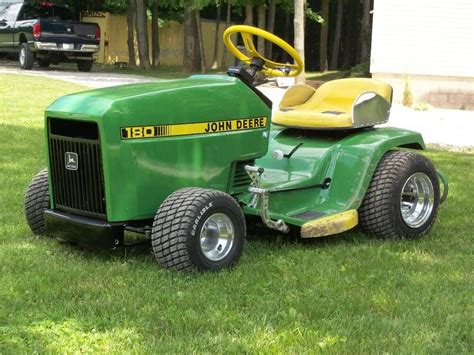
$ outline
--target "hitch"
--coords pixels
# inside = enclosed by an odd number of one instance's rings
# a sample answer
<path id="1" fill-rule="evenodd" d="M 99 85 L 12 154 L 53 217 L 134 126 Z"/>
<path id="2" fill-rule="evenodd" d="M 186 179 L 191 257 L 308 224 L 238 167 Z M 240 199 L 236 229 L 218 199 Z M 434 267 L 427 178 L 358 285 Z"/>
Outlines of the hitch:
<path id="1" fill-rule="evenodd" d="M 246 165 L 245 169 L 251 180 L 253 186 L 249 187 L 248 191 L 254 195 L 248 207 L 256 208 L 258 203 L 259 199 L 261 200 L 260 215 L 264 224 L 268 227 L 285 233 L 289 232 L 290 229 L 283 220 L 279 219 L 275 221 L 270 218 L 268 212 L 270 190 L 266 189 L 260 188 L 260 180 L 264 170 L 263 168 Z"/>

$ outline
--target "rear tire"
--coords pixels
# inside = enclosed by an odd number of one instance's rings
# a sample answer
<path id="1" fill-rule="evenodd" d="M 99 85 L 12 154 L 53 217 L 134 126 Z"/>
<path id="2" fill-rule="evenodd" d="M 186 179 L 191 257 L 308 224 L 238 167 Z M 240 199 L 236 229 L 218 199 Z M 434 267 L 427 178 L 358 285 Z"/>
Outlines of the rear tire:
<path id="1" fill-rule="evenodd" d="M 48 173 L 46 169 L 44 169 L 37 174 L 33 179 L 26 190 L 24 202 L 24 211 L 27 223 L 34 234 L 39 235 L 46 235 L 46 229 L 44 215 L 45 210 L 50 207 L 50 202 L 48 180 Z"/>
<path id="2" fill-rule="evenodd" d="M 27 43 L 22 43 L 20 47 L 19 60 L 21 70 L 22 69 L 27 70 L 31 70 L 33 66 L 34 62 L 34 55 L 32 51 L 30 49 Z"/>
<path id="3" fill-rule="evenodd" d="M 198 188 L 185 188 L 172 193 L 161 205 L 155 217 L 151 233 L 152 249 L 156 259 L 163 267 L 183 271 L 190 271 L 196 269 L 200 271 L 215 271 L 235 265 L 242 254 L 246 231 L 245 220 L 241 209 L 237 202 L 228 194 L 214 190 Z"/>
<path id="4" fill-rule="evenodd" d="M 82 61 L 78 61 L 77 64 L 78 70 L 82 72 L 90 72 L 92 68 L 93 62 L 92 60 L 84 60 Z"/>
<path id="5" fill-rule="evenodd" d="M 435 220 L 439 203 L 440 188 L 436 171 L 430 160 L 420 154 L 404 151 L 389 151 L 380 160 L 359 211 L 359 224 L 365 232 L 385 239 L 415 238 L 427 233 L 431 228 Z"/>

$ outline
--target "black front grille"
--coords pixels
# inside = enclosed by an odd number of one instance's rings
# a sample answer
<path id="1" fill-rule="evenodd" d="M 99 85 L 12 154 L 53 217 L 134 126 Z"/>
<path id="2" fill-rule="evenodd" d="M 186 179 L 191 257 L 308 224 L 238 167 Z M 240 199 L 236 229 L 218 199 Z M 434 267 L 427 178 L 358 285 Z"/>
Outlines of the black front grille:
<path id="1" fill-rule="evenodd" d="M 55 208 L 80 215 L 102 219 L 106 219 L 106 209 L 102 161 L 98 128 L 96 123 L 76 121 L 70 121 L 59 119 L 49 118 L 49 151 L 51 171 L 51 177 Z"/>
<path id="2" fill-rule="evenodd" d="M 246 171 L 245 170 L 245 165 L 254 165 L 254 160 L 249 161 L 243 161 L 234 163 L 233 170 L 233 176 L 232 181 L 231 194 L 238 194 L 242 193 L 247 192 L 249 185 L 250 187 L 251 180 Z"/>

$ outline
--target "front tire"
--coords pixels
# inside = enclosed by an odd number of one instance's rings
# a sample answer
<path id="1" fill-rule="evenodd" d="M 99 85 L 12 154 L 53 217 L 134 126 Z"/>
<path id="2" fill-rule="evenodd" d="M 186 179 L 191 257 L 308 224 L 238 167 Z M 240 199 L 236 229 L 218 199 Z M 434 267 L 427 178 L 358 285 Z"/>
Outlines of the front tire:
<path id="1" fill-rule="evenodd" d="M 46 235 L 46 229 L 44 215 L 45 210 L 50 207 L 50 200 L 48 182 L 48 173 L 46 169 L 44 169 L 35 176 L 29 185 L 25 194 L 24 205 L 24 211 L 27 223 L 34 234 L 39 235 Z"/>
<path id="2" fill-rule="evenodd" d="M 185 188 L 172 193 L 161 205 L 154 219 L 151 236 L 153 253 L 157 261 L 164 267 L 182 271 L 190 271 L 196 269 L 200 271 L 215 271 L 235 265 L 242 254 L 246 231 L 245 220 L 241 209 L 237 202 L 228 194 L 214 190 L 198 188 Z"/>
<path id="3" fill-rule="evenodd" d="M 92 60 L 84 60 L 82 61 L 78 61 L 77 64 L 78 70 L 81 72 L 90 72 L 92 68 L 93 62 Z"/>
<path id="4" fill-rule="evenodd" d="M 19 60 L 21 70 L 22 69 L 27 70 L 31 70 L 33 66 L 34 62 L 34 55 L 32 51 L 30 49 L 27 43 L 22 43 L 20 47 Z"/>
<path id="5" fill-rule="evenodd" d="M 359 210 L 359 219 L 362 229 L 368 233 L 383 238 L 391 239 L 404 238 L 415 238 L 426 234 L 431 228 L 435 220 L 439 203 L 440 189 L 437 173 L 431 161 L 422 155 L 404 151 L 389 151 L 382 158 L 378 165 L 361 206 Z"/>

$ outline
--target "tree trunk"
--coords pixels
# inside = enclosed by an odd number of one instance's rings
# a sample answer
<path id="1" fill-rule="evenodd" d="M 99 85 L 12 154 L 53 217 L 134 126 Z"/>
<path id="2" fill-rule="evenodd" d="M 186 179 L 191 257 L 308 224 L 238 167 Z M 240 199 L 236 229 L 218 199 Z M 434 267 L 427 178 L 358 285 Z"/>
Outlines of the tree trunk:
<path id="1" fill-rule="evenodd" d="M 128 53 L 129 61 L 128 66 L 133 68 L 136 67 L 135 49 L 134 38 L 134 19 L 136 10 L 135 7 L 135 0 L 128 0 L 127 23 L 127 39 Z"/>
<path id="2" fill-rule="evenodd" d="M 80 21 L 81 19 L 82 5 L 82 1 L 80 0 L 75 0 L 74 3 L 74 17 L 76 21 Z"/>
<path id="3" fill-rule="evenodd" d="M 265 30 L 266 26 L 266 16 L 265 5 L 260 5 L 258 8 L 258 27 L 261 29 Z M 265 55 L 265 41 L 262 37 L 258 37 L 257 47 L 257 51 L 262 55 Z"/>
<path id="4" fill-rule="evenodd" d="M 136 25 L 138 44 L 138 48 L 140 63 L 140 67 L 147 69 L 151 68 L 150 67 L 149 49 L 148 42 L 148 33 L 147 22 L 146 5 L 145 0 L 136 0 Z"/>
<path id="5" fill-rule="evenodd" d="M 268 12 L 267 31 L 271 33 L 275 32 L 274 31 L 275 21 L 276 3 L 276 0 L 270 0 L 270 3 Z M 265 50 L 265 56 L 266 58 L 271 60 L 272 58 L 272 44 L 270 41 L 266 41 Z"/>
<path id="6" fill-rule="evenodd" d="M 342 22 L 343 18 L 344 2 L 343 0 L 338 0 L 337 7 L 337 12 L 336 25 L 334 37 L 332 54 L 331 59 L 330 68 L 335 71 L 338 67 L 338 61 L 340 49 L 341 42 Z"/>
<path id="7" fill-rule="evenodd" d="M 321 15 L 325 22 L 321 24 L 320 36 L 319 59 L 319 63 L 320 71 L 327 71 L 328 69 L 327 52 L 328 54 L 328 40 L 329 18 L 329 0 L 322 0 L 321 11 Z"/>
<path id="8" fill-rule="evenodd" d="M 214 48 L 214 53 L 213 58 L 212 69 L 217 69 L 218 67 L 218 61 L 219 45 L 220 41 L 219 34 L 219 30 L 221 18 L 221 5 L 219 1 L 217 1 L 216 4 L 216 8 L 217 12 L 215 29 Z"/>
<path id="9" fill-rule="evenodd" d="M 193 10 L 187 5 L 184 9 L 184 40 L 183 63 L 183 72 L 196 72 L 200 70 L 200 66 L 199 45 L 197 37 L 197 29 L 196 18 Z"/>
<path id="10" fill-rule="evenodd" d="M 199 10 L 195 10 L 195 15 L 197 30 L 199 48 L 200 60 L 201 73 L 205 73 L 206 71 L 206 65 L 204 49 L 204 45 L 202 35 L 202 30 L 200 12 Z"/>
<path id="11" fill-rule="evenodd" d="M 355 32 L 354 25 L 355 27 L 355 14 L 357 6 L 357 2 L 350 1 L 346 5 L 344 16 L 344 34 L 342 44 L 343 54 L 343 58 L 342 69 L 349 69 L 352 65 L 353 40 L 353 32 Z"/>
<path id="12" fill-rule="evenodd" d="M 151 24 L 152 38 L 152 64 L 154 68 L 158 68 L 160 64 L 159 58 L 160 52 L 159 34 L 158 19 L 158 0 L 153 0 L 152 7 L 152 20 Z"/>
<path id="13" fill-rule="evenodd" d="M 371 0 L 363 0 L 363 11 L 361 23 L 360 39 L 359 41 L 360 49 L 360 53 L 359 57 L 360 63 L 368 63 L 370 58 L 370 52 L 371 30 L 371 13 L 370 15 L 371 7 Z"/>
<path id="14" fill-rule="evenodd" d="M 250 26 L 254 26 L 253 11 L 253 4 L 251 3 L 247 3 L 245 6 L 245 11 L 246 17 L 245 15 L 245 20 L 244 24 Z"/>
<path id="15" fill-rule="evenodd" d="M 227 3 L 226 23 L 226 30 L 230 25 L 231 9 L 232 3 L 231 5 L 231 0 L 228 0 Z M 224 68 L 226 68 L 227 64 L 227 48 L 225 45 L 223 49 L 223 54 L 221 67 Z"/>
<path id="16" fill-rule="evenodd" d="M 284 32 L 283 39 L 288 43 L 290 43 L 291 20 L 291 16 L 289 12 L 286 12 L 285 15 L 285 19 Z M 289 58 L 288 52 L 287 54 L 286 51 L 283 51 L 281 59 L 281 62 L 284 63 L 288 62 Z"/>
<path id="17" fill-rule="evenodd" d="M 305 0 L 294 0 L 294 46 L 296 50 L 300 55 L 304 62 L 305 58 L 304 53 L 305 52 L 304 47 L 305 38 L 304 25 L 305 27 L 304 18 L 305 20 L 304 6 Z M 305 83 L 304 69 L 301 74 L 296 77 L 296 83 Z"/>

